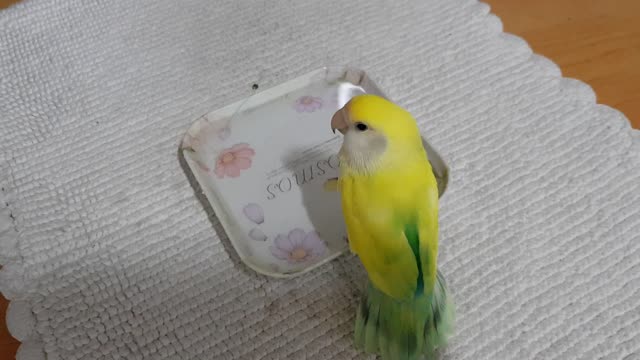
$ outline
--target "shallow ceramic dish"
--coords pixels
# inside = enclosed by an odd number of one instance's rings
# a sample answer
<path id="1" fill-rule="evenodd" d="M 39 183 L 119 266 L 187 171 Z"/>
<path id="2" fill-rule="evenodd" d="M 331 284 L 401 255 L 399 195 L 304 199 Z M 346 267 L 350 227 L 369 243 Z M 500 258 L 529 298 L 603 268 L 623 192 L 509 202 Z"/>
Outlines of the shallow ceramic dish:
<path id="1" fill-rule="evenodd" d="M 363 93 L 383 94 L 363 71 L 349 68 L 337 69 L 323 68 L 205 115 L 195 121 L 183 139 L 182 148 L 186 161 L 223 226 L 238 255 L 249 267 L 262 274 L 278 277 L 293 276 L 310 270 L 338 256 L 347 250 L 346 232 L 341 210 L 339 194 L 325 190 L 324 181 L 338 176 L 338 162 L 337 153 L 341 144 L 341 135 L 331 133 L 330 120 L 333 114 L 354 96 Z M 442 196 L 448 180 L 448 168 L 438 153 L 424 141 Z"/>

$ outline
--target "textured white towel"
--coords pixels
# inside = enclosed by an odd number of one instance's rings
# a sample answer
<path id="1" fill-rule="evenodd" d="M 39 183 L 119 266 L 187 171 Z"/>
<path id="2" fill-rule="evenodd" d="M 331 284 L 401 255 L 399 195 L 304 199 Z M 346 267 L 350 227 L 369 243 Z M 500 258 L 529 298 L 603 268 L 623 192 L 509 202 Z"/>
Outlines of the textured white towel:
<path id="1" fill-rule="evenodd" d="M 12 300 L 8 318 L 13 333 L 24 342 L 18 357 L 25 359 L 86 359 L 300 359 L 346 359 L 363 357 L 353 349 L 351 336 L 356 305 L 364 275 L 356 258 L 347 255 L 297 279 L 277 280 L 256 275 L 239 262 L 214 217 L 199 200 L 178 157 L 179 139 L 197 116 L 251 94 L 253 82 L 265 89 L 326 65 L 352 65 L 366 70 L 388 95 L 417 116 L 426 135 L 451 165 L 451 184 L 441 204 L 441 264 L 458 304 L 458 331 L 447 353 L 449 359 L 639 359 L 640 347 L 640 139 L 619 112 L 597 104 L 589 86 L 561 77 L 556 65 L 532 53 L 524 41 L 503 33 L 499 19 L 489 14 L 487 6 L 472 0 L 360 1 L 115 1 L 31 0 L 0 12 L 0 181 L 2 186 L 1 291 Z"/>

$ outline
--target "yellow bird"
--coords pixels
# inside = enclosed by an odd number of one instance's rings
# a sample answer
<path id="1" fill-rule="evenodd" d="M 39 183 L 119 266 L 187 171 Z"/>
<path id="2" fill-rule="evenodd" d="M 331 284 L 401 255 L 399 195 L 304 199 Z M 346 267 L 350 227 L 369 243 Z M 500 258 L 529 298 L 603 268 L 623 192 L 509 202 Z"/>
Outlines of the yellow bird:
<path id="1" fill-rule="evenodd" d="M 336 112 L 331 121 L 331 129 L 340 131 L 344 136 L 340 154 L 340 174 L 336 188 L 340 192 L 351 252 L 357 254 L 368 274 L 369 282 L 367 293 L 358 310 L 355 329 L 355 346 L 370 353 L 378 353 L 386 360 L 418 359 L 422 354 L 433 355 L 435 350 L 444 346 L 453 329 L 454 307 L 443 278 L 437 269 L 438 237 L 438 188 L 415 120 L 407 111 L 383 98 L 375 95 L 359 95 L 350 100 L 343 108 Z"/>

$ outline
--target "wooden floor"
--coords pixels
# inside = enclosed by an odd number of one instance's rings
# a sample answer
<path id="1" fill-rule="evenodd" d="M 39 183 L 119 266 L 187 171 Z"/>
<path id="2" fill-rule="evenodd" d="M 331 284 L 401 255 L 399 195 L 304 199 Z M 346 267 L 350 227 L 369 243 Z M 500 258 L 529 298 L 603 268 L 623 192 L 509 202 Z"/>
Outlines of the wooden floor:
<path id="1" fill-rule="evenodd" d="M 564 76 L 579 79 L 591 85 L 597 95 L 598 102 L 611 106 L 623 112 L 631 122 L 635 128 L 640 128 L 640 0 L 487 0 L 495 14 L 501 17 L 505 30 L 518 35 L 527 40 L 535 52 L 544 55 L 558 64 L 562 70 Z"/>
<path id="2" fill-rule="evenodd" d="M 8 303 L 4 297 L 0 296 L 0 359 L 4 360 L 15 359 L 15 354 L 19 345 L 19 342 L 12 338 L 7 329 L 6 324 L 4 320 Z"/>
<path id="3" fill-rule="evenodd" d="M 534 50 L 556 62 L 561 68 L 565 76 L 580 79 L 593 87 L 598 97 L 598 102 L 614 107 L 626 114 L 633 126 L 640 129 L 640 0 L 485 0 L 491 6 L 494 13 L 501 17 L 506 31 L 520 36 L 527 40 Z M 0 298 L 0 360 L 13 359 L 19 343 L 11 338 L 7 331 L 3 321 L 7 304 L 5 298 Z M 8 7 L 17 0 L 0 0 L 0 8 Z"/>

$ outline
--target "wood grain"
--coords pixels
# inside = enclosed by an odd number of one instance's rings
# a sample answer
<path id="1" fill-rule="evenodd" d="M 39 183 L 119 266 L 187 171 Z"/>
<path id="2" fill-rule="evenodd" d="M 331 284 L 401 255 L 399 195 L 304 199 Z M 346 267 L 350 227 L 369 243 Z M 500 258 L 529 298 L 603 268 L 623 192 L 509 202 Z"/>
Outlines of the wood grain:
<path id="1" fill-rule="evenodd" d="M 20 1 L 18 0 L 0 0 L 0 9 L 6 8 Z"/>
<path id="2" fill-rule="evenodd" d="M 578 79 L 591 85 L 597 95 L 598 102 L 611 106 L 623 112 L 635 128 L 640 128 L 640 0 L 538 0 L 534 1 L 522 0 L 486 0 L 493 12 L 502 19 L 504 30 L 522 37 L 528 42 L 535 52 L 548 57 L 560 66 L 564 76 Z"/>
<path id="3" fill-rule="evenodd" d="M 0 360 L 7 360 L 14 359 L 15 355 L 20 343 L 11 336 L 7 329 L 5 321 L 6 311 L 8 304 L 7 300 L 2 296 L 0 294 Z"/>
<path id="4" fill-rule="evenodd" d="M 492 11 L 502 19 L 505 30 L 522 37 L 529 42 L 534 51 L 548 57 L 559 65 L 565 76 L 580 79 L 593 87 L 598 97 L 598 102 L 614 107 L 626 114 L 635 128 L 640 128 L 640 0 L 539 0 L 535 1 L 523 0 L 484 0 L 492 6 Z M 6 298 L 0 296 L 0 360 L 13 359 L 19 344 L 7 331 L 4 321 L 7 304 Z M 0 0 L 0 9 L 15 4 L 18 0 Z"/>

